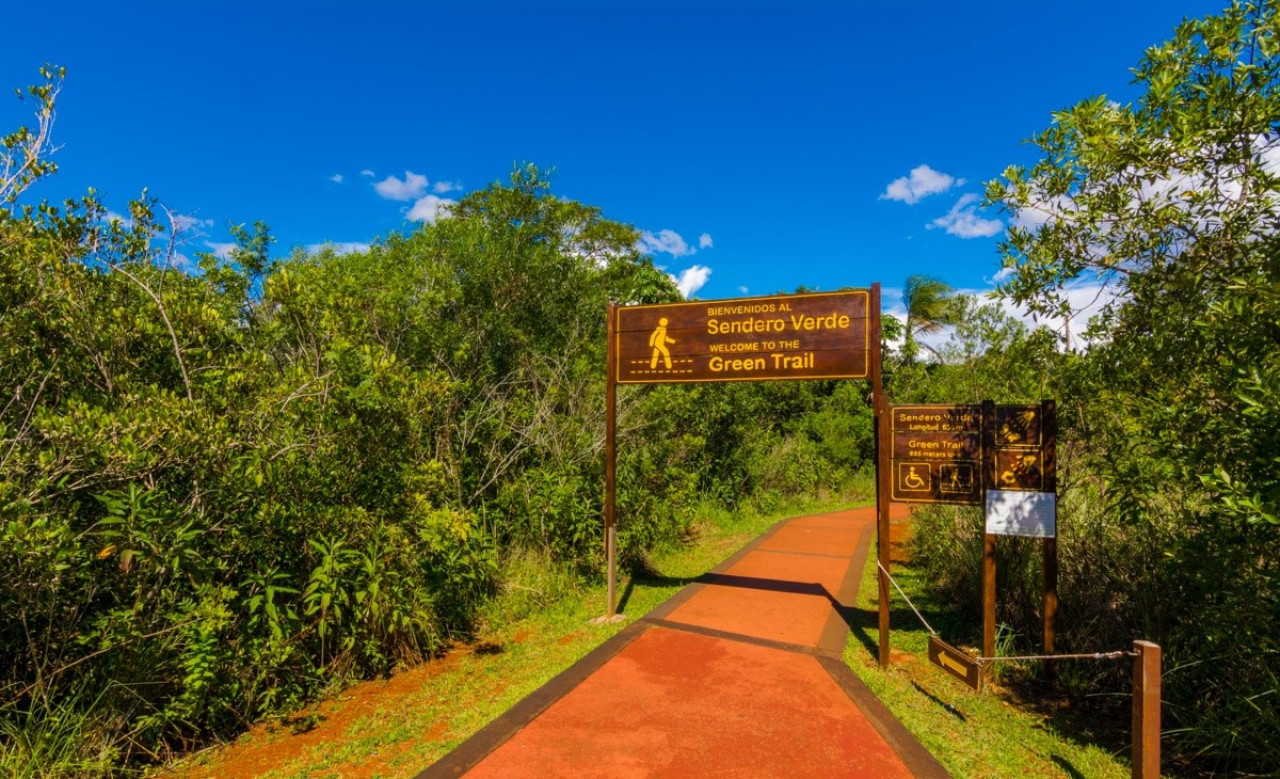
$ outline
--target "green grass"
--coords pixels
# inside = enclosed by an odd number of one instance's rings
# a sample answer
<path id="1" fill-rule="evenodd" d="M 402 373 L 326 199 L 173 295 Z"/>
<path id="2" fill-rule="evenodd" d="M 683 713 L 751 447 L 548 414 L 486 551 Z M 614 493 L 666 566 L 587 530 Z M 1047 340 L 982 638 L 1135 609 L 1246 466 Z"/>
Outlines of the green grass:
<path id="1" fill-rule="evenodd" d="M 592 625 L 606 608 L 603 584 L 584 585 L 574 574 L 534 558 L 510 562 L 507 588 L 486 608 L 479 642 L 441 662 L 442 671 L 415 681 L 404 693 L 388 697 L 347 723 L 340 732 L 295 750 L 287 758 L 258 763 L 255 773 L 269 777 L 340 777 L 359 765 L 361 776 L 411 776 L 445 754 L 626 625 Z M 1048 716 L 1013 704 L 1006 696 L 973 693 L 925 660 L 926 632 L 895 596 L 893 648 L 915 656 L 883 672 L 876 666 L 875 567 L 873 558 L 864 573 L 855 627 L 844 654 L 851 668 L 956 777 L 1127 777 L 1127 759 L 1054 725 L 1065 715 Z M 655 553 L 650 571 L 633 579 L 621 574 L 619 587 L 629 619 L 640 617 L 773 525 L 780 518 L 834 509 L 835 503 L 792 503 L 768 514 L 705 511 L 692 544 Z M 967 621 L 928 601 L 918 578 L 908 568 L 897 568 L 894 575 L 945 637 L 949 625 Z M 235 757 L 231 751 L 209 750 L 178 767 L 178 773 L 190 776 L 220 776 Z M 255 746 L 294 739 L 283 726 L 271 734 L 258 730 L 241 740 Z M 292 720 L 308 726 L 318 718 L 304 712 Z"/>
<path id="2" fill-rule="evenodd" d="M 927 661 L 928 633 L 895 590 L 891 602 L 891 647 L 896 661 L 886 671 L 879 668 L 876 565 L 873 554 L 864 572 L 859 592 L 855 624 L 845 651 L 846 662 L 887 707 L 954 776 L 993 778 L 1060 777 L 1117 778 L 1130 776 L 1127 752 L 1116 755 L 1093 739 L 1094 735 L 1112 745 L 1127 743 L 1127 732 L 1116 733 L 1117 726 L 1127 731 L 1127 724 L 1108 719 L 1096 720 L 1091 725 L 1100 732 L 1091 733 L 1087 717 L 1082 720 L 1079 703 L 1055 698 L 1017 701 L 1006 691 L 975 692 Z M 894 578 L 942 638 L 957 644 L 956 635 L 971 634 L 976 614 L 969 620 L 930 599 L 920 575 L 908 566 L 894 565 Z"/>
<path id="3" fill-rule="evenodd" d="M 766 514 L 705 509 L 699 515 L 692 544 L 659 550 L 652 558 L 650 570 L 634 578 L 619 573 L 619 596 L 627 622 L 608 625 L 593 625 L 592 619 L 604 614 L 606 595 L 603 584 L 585 585 L 570 572 L 533 557 L 511 561 L 503 593 L 484 609 L 483 626 L 475 651 L 460 651 L 447 661 L 447 670 L 424 679 L 421 685 L 351 722 L 340 735 L 309 746 L 280 764 L 260 765 L 258 771 L 265 777 L 339 777 L 350 767 L 360 766 L 375 776 L 410 776 L 425 768 L 632 621 L 671 597 L 689 581 L 703 574 L 782 518 L 846 507 L 829 500 L 794 501 Z M 220 775 L 227 759 L 236 760 L 232 751 L 209 750 L 176 767 L 178 773 L 193 776 Z M 269 733 L 258 730 L 241 739 L 258 744 L 289 740 L 288 727 Z M 311 726 L 318 717 L 303 713 L 289 721 Z"/>

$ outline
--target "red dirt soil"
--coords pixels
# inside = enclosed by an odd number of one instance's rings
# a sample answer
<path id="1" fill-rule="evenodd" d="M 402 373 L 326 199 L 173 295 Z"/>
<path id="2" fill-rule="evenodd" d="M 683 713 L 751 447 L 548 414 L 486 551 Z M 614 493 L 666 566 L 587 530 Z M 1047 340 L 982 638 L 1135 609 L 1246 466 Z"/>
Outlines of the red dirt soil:
<path id="1" fill-rule="evenodd" d="M 814 657 L 661 628 L 652 628 L 469 773 L 469 777 L 626 777 L 667 776 L 912 777 L 906 767 Z"/>
<path id="2" fill-rule="evenodd" d="M 488 751 L 467 773 L 473 777 L 809 776 L 912 777 L 912 769 L 882 731 L 887 713 L 868 714 L 853 692 L 820 662 L 818 655 L 837 658 L 844 645 L 842 630 L 832 648 L 828 628 L 849 578 L 860 547 L 866 555 L 874 526 L 873 508 L 795 519 L 783 525 L 726 568 L 704 578 L 702 586 L 674 599 L 680 604 L 646 630 L 528 722 L 506 735 L 491 733 L 477 741 Z M 929 776 L 944 773 L 910 737 L 895 731 L 893 738 Z M 427 775 L 452 775 L 469 767 L 468 744 L 453 757 L 445 756 Z M 890 537 L 901 542 L 906 536 L 900 532 Z"/>
<path id="3" fill-rule="evenodd" d="M 812 656 L 749 643 L 754 638 L 816 647 L 854 550 L 874 511 L 866 509 L 794 519 L 723 573 L 725 585 L 709 584 L 667 616 L 667 620 L 743 635 L 745 642 L 654 626 L 475 767 L 475 776 L 615 776 L 664 775 L 911 776 L 892 748 L 860 714 L 857 706 Z M 447 655 L 383 680 L 360 683 L 279 723 L 262 723 L 202 765 L 179 765 L 166 776 L 246 779 L 283 766 L 316 748 L 342 743 L 353 723 L 418 692 L 427 680 L 452 670 L 475 647 L 459 647 Z M 363 765 L 334 771 L 345 778 L 395 774 L 388 764 L 407 748 L 446 737 L 442 725 Z M 892 559 L 903 560 L 910 531 L 904 506 L 893 505 Z M 289 726 L 315 716 L 315 725 L 294 734 Z"/>

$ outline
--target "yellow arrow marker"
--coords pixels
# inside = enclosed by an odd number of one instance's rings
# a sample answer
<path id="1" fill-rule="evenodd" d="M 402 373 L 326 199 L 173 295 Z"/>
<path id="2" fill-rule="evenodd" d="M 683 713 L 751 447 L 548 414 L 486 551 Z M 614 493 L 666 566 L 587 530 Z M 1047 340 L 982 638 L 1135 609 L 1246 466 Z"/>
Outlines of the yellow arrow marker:
<path id="1" fill-rule="evenodd" d="M 967 676 L 967 669 L 965 665 L 959 661 L 940 651 L 938 656 L 939 664 L 952 670 L 959 674 Z"/>

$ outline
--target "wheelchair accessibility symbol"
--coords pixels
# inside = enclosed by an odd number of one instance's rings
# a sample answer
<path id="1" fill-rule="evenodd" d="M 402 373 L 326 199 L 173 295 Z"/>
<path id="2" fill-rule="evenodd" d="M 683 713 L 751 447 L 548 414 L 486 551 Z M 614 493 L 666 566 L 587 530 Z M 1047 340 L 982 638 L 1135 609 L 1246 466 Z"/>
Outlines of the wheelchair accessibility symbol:
<path id="1" fill-rule="evenodd" d="M 926 463 L 898 463 L 898 483 L 899 491 L 906 492 L 929 492 L 932 488 L 931 467 Z"/>

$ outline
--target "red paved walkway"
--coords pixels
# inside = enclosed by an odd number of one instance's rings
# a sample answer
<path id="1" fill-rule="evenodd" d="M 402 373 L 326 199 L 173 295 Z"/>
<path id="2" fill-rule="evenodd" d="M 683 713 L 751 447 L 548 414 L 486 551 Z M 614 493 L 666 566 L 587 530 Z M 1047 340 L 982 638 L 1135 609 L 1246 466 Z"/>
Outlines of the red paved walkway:
<path id="1" fill-rule="evenodd" d="M 842 613 L 852 609 L 858 582 L 875 534 L 874 508 L 865 508 L 787 520 L 584 658 L 424 772 L 421 776 L 528 777 L 569 776 L 632 777 L 665 776 L 907 777 L 948 775 L 863 686 L 840 659 L 849 628 Z"/>

